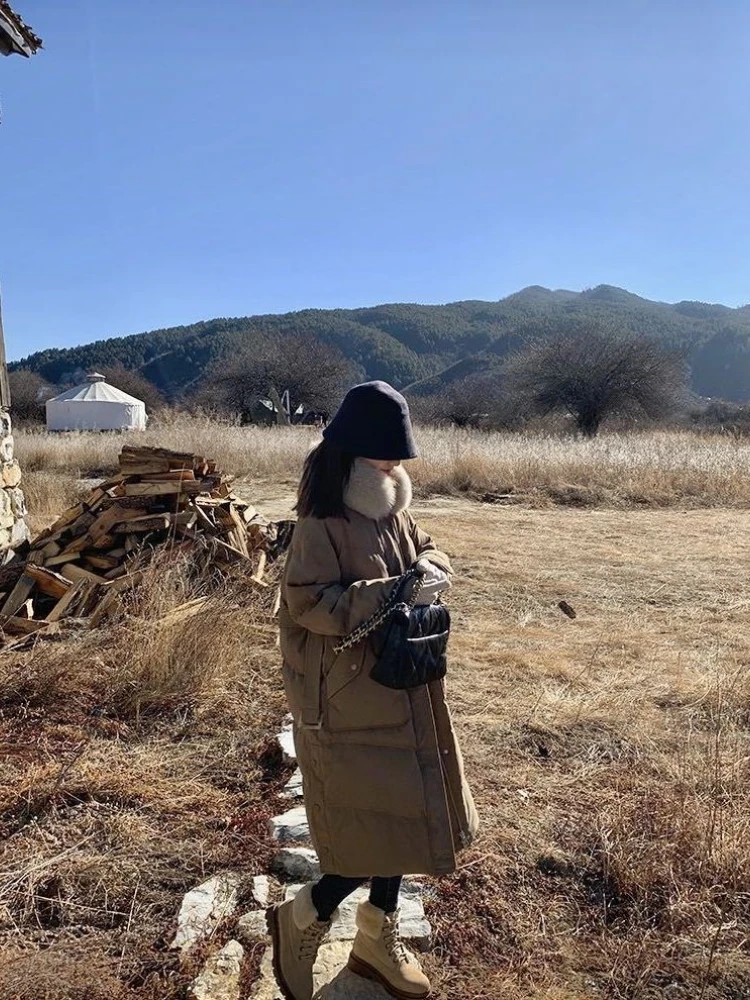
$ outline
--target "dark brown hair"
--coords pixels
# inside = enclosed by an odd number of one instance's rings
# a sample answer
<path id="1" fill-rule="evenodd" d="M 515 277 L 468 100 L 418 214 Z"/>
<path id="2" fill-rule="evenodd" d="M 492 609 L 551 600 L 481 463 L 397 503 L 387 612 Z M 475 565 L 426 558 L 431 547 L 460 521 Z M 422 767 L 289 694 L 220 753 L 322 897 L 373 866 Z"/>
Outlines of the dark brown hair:
<path id="1" fill-rule="evenodd" d="M 299 488 L 296 509 L 299 516 L 320 518 L 335 517 L 346 517 L 344 495 L 351 473 L 355 458 L 354 454 L 343 450 L 324 440 L 309 454 L 306 460 Z"/>

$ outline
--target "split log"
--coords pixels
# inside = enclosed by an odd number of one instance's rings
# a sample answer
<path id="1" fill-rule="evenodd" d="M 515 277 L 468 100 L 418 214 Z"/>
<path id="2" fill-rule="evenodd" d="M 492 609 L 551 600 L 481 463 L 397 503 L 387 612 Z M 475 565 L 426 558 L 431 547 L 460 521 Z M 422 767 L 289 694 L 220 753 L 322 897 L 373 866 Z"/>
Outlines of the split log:
<path id="1" fill-rule="evenodd" d="M 62 575 L 44 567 L 31 565 L 27 565 L 25 573 L 33 579 L 36 585 L 36 589 L 41 593 L 54 598 L 58 600 L 66 594 L 71 587 L 71 583 L 69 579 Z"/>

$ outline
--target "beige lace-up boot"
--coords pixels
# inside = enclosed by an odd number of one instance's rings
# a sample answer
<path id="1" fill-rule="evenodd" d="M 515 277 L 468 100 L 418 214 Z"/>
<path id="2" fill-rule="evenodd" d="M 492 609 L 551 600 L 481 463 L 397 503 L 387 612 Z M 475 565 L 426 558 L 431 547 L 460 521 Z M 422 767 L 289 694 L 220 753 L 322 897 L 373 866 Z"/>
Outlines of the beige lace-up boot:
<path id="1" fill-rule="evenodd" d="M 431 988 L 429 981 L 416 961 L 405 948 L 400 938 L 398 912 L 386 914 L 366 900 L 359 905 L 356 918 L 358 931 L 353 944 L 348 966 L 351 971 L 365 978 L 378 982 L 391 996 L 404 1000 L 422 1000 L 429 995 Z"/>
<path id="2" fill-rule="evenodd" d="M 313 970 L 319 947 L 337 913 L 328 921 L 321 921 L 312 900 L 311 892 L 314 883 L 309 883 L 302 888 L 294 899 L 271 907 L 267 912 L 268 929 L 272 939 L 274 973 L 280 989 L 286 1000 L 311 1000 L 313 993 Z"/>

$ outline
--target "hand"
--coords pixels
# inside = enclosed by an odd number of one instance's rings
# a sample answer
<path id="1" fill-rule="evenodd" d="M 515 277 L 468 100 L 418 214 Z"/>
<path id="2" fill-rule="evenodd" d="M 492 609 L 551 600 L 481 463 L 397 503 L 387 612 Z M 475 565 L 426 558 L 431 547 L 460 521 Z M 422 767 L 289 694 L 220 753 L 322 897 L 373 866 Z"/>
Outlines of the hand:
<path id="1" fill-rule="evenodd" d="M 424 571 L 422 579 L 422 587 L 414 606 L 423 606 L 432 605 L 439 595 L 450 588 L 451 584 L 447 574 L 436 565 L 425 559 L 421 559 L 417 564 L 417 568 Z"/>

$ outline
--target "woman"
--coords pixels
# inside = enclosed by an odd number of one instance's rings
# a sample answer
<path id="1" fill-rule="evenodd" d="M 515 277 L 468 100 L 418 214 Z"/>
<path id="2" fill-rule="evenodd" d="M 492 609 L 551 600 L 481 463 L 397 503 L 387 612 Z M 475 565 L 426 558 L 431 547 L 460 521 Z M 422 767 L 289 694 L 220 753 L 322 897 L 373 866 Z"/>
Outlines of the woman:
<path id="1" fill-rule="evenodd" d="M 299 519 L 288 556 L 282 588 L 280 618 L 284 684 L 295 723 L 295 740 L 311 834 L 324 876 L 303 888 L 295 899 L 269 909 L 276 977 L 287 1000 L 308 1000 L 312 995 L 312 969 L 320 942 L 336 916 L 337 905 L 364 882 L 371 880 L 370 900 L 358 906 L 356 936 L 348 966 L 355 972 L 380 982 L 391 995 L 409 1000 L 428 996 L 430 983 L 399 940 L 397 904 L 401 875 L 415 873 L 438 875 L 454 871 L 457 851 L 471 842 L 478 823 L 447 708 L 442 680 L 403 691 L 379 685 L 369 675 L 376 658 L 368 639 L 337 654 L 336 645 L 384 604 L 402 574 L 421 559 L 427 572 L 418 602 L 427 605 L 449 587 L 450 563 L 408 513 L 412 485 L 400 462 L 417 456 L 406 399 L 382 381 L 353 387 L 306 463 L 298 497 Z"/>

